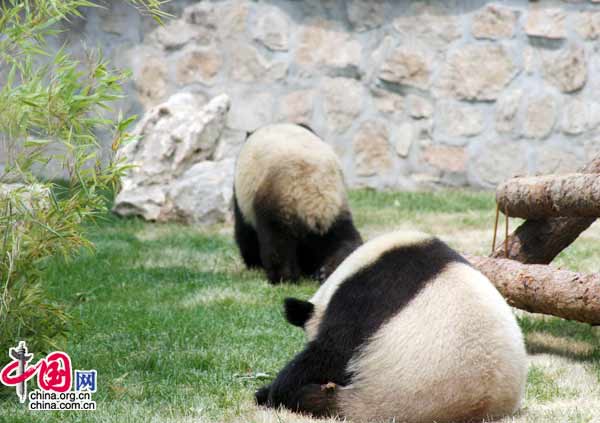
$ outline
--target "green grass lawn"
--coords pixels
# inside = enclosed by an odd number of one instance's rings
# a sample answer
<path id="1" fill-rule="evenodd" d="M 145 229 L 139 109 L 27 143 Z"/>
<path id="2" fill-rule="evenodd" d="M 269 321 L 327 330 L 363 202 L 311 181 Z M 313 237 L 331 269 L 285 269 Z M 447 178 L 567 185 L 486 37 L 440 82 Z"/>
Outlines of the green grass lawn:
<path id="1" fill-rule="evenodd" d="M 261 272 L 245 270 L 235 248 L 231 224 L 204 228 L 170 224 L 153 224 L 134 219 L 124 220 L 108 217 L 106 221 L 90 229 L 90 235 L 97 247 L 96 255 L 86 253 L 71 263 L 52 262 L 47 272 L 47 285 L 52 296 L 68 304 L 81 323 L 74 327 L 66 348 L 76 369 L 97 369 L 98 375 L 97 410 L 92 412 L 32 413 L 19 404 L 13 389 L 0 391 L 0 421 L 104 421 L 127 422 L 165 421 L 268 422 L 310 420 L 287 413 L 259 410 L 253 404 L 253 391 L 268 381 L 303 344 L 303 332 L 285 323 L 281 310 L 282 299 L 287 296 L 310 297 L 317 288 L 316 282 L 306 280 L 297 285 L 270 286 Z M 522 412 L 505 422 L 600 422 L 600 331 L 587 325 L 518 312 L 518 316 L 526 337 L 531 360 L 526 398 Z M 436 234 L 463 252 L 486 254 L 490 251 L 495 207 L 492 194 L 455 191 L 432 193 L 382 193 L 360 191 L 351 193 L 351 203 L 358 227 L 367 239 L 389 230 L 401 228 L 419 229 Z M 600 227 L 594 226 L 559 257 L 557 264 L 576 270 L 600 271 Z"/>

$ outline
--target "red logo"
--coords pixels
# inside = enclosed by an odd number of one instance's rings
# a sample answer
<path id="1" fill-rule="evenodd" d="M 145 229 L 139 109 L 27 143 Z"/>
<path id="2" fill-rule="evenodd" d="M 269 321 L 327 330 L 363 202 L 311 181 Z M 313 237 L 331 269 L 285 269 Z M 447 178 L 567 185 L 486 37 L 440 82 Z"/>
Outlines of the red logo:
<path id="1" fill-rule="evenodd" d="M 70 390 L 72 382 L 72 374 L 71 359 L 67 353 L 55 351 L 51 353 L 46 357 L 41 359 L 34 365 L 28 365 L 34 355 L 27 353 L 27 349 L 24 342 L 20 342 L 18 347 L 10 349 L 9 355 L 14 359 L 0 370 L 0 380 L 4 385 L 17 387 L 17 393 L 23 403 L 26 397 L 26 382 L 37 374 L 39 388 L 45 391 L 52 391 L 62 393 Z"/>

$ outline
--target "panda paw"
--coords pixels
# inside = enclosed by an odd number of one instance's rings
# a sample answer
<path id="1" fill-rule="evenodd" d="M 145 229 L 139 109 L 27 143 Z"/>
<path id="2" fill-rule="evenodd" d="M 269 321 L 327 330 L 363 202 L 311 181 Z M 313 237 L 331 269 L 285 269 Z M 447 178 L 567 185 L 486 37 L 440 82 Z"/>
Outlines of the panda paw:
<path id="1" fill-rule="evenodd" d="M 270 388 L 270 384 L 262 387 L 255 392 L 255 398 L 256 404 L 260 406 L 265 405 L 267 405 Z"/>

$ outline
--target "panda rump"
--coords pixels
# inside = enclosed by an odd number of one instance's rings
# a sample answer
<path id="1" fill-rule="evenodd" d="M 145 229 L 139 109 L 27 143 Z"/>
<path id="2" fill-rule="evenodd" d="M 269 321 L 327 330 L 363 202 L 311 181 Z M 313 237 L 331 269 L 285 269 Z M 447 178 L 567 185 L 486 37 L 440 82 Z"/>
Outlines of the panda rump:
<path id="1" fill-rule="evenodd" d="M 455 422 L 491 419 L 510 414 L 517 410 L 523 397 L 527 370 L 527 360 L 522 334 L 511 309 L 490 282 L 464 259 L 440 240 L 423 234 L 397 232 L 382 236 L 363 245 L 345 260 L 308 302 L 312 308 L 300 300 L 286 300 L 286 316 L 294 316 L 293 324 L 303 324 L 308 340 L 307 344 L 277 376 L 272 384 L 263 388 L 256 402 L 271 407 L 283 407 L 317 416 L 339 415 L 352 421 Z"/>
<path id="2" fill-rule="evenodd" d="M 250 135 L 241 150 L 236 163 L 234 187 L 235 238 L 245 264 L 249 267 L 264 267 L 271 283 L 287 280 L 294 281 L 302 275 L 311 276 L 321 273 L 323 279 L 331 273 L 343 259 L 363 242 L 353 223 L 352 216 L 348 206 L 346 190 L 340 163 L 333 149 L 305 127 L 293 124 L 274 124 L 259 129 Z"/>

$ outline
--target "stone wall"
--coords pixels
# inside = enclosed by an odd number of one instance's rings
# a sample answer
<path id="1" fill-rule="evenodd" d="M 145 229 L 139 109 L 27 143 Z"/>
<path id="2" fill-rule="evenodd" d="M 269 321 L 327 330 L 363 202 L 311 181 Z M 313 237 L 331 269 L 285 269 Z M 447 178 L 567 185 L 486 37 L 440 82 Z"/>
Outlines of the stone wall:
<path id="1" fill-rule="evenodd" d="M 126 112 L 140 112 L 183 89 L 208 98 L 224 92 L 233 100 L 220 155 L 235 155 L 247 132 L 274 121 L 305 122 L 336 148 L 351 186 L 409 189 L 438 184 L 489 187 L 515 174 L 573 171 L 600 147 L 600 0 L 538 1 L 412 1 L 356 0 L 176 1 L 170 5 L 176 18 L 160 28 L 119 1 L 114 1 L 105 9 L 88 12 L 86 21 L 76 22 L 68 37 L 102 46 L 118 65 L 133 69 L 134 78 L 128 98 L 121 104 Z"/>

